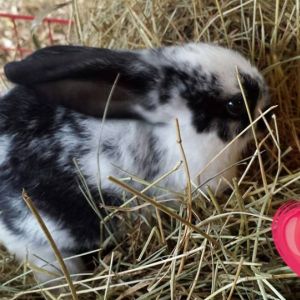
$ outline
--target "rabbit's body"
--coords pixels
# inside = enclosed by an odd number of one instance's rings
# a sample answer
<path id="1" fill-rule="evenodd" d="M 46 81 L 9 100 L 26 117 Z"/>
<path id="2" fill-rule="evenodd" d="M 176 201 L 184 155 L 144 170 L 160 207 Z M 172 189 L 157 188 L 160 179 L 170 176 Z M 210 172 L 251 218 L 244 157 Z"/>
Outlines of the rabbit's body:
<path id="1" fill-rule="evenodd" d="M 87 220 L 94 220 L 94 227 L 97 223 L 97 217 L 89 206 L 78 186 L 78 169 L 74 163 L 74 159 L 78 162 L 79 168 L 95 195 L 97 191 L 97 180 L 99 173 L 101 177 L 101 188 L 105 191 L 118 194 L 122 191 L 106 178 L 110 175 L 121 177 L 126 177 L 124 170 L 137 177 L 150 182 L 173 169 L 178 162 L 182 159 L 177 142 L 175 123 L 154 125 L 138 120 L 106 120 L 101 131 L 102 120 L 75 112 L 61 106 L 53 107 L 40 103 L 40 99 L 30 95 L 32 91 L 23 87 L 19 87 L 1 99 L 0 110 L 1 115 L 11 115 L 11 118 L 3 118 L 1 129 L 1 170 L 0 177 L 2 198 L 0 200 L 4 218 L 12 219 L 17 218 L 23 220 L 19 224 L 20 230 L 28 226 L 22 226 L 30 214 L 27 210 L 21 198 L 20 192 L 24 187 L 43 215 L 48 218 L 58 219 L 62 228 L 73 230 L 82 245 L 82 238 L 87 238 L 87 244 L 97 243 L 97 235 L 93 234 L 90 238 L 84 233 L 86 229 L 81 226 Z M 187 157 L 192 178 L 196 176 L 217 153 L 223 149 L 226 144 L 219 139 L 215 133 L 202 133 L 200 139 L 188 139 L 195 134 L 194 128 L 185 124 L 181 126 L 182 141 Z M 220 173 L 224 174 L 225 169 L 237 161 L 240 150 L 236 147 L 231 147 L 225 153 L 220 160 L 216 160 L 201 179 L 204 181 Z M 186 184 L 185 173 L 181 170 L 170 175 L 160 184 L 174 191 L 183 189 Z M 217 179 L 212 179 L 209 184 L 216 188 Z M 20 89 L 24 95 L 21 103 L 16 103 L 15 99 L 20 102 Z M 15 209 L 18 205 L 22 205 L 22 209 Z M 97 157 L 99 153 L 99 171 Z M 18 92 L 18 99 L 13 93 Z M 44 200 L 38 200 L 42 196 Z M 20 187 L 19 191 L 15 187 Z"/>
<path id="2" fill-rule="evenodd" d="M 92 196 L 99 207 L 101 202 L 98 190 L 98 178 L 101 177 L 101 187 L 106 206 L 117 206 L 121 204 L 121 190 L 107 179 L 108 176 L 127 177 L 128 173 L 151 182 L 170 171 L 182 159 L 177 140 L 174 118 L 178 116 L 183 144 L 192 179 L 198 175 L 217 153 L 249 123 L 248 116 L 243 109 L 241 117 L 233 113 L 230 105 L 228 113 L 226 104 L 240 94 L 234 71 L 236 64 L 242 72 L 247 95 L 257 99 L 262 92 L 264 100 L 253 99 L 250 107 L 254 117 L 258 117 L 258 108 L 263 108 L 267 103 L 267 93 L 260 75 L 247 61 L 234 52 L 215 46 L 200 44 L 154 50 L 141 51 L 137 59 L 142 59 L 145 64 L 137 63 L 130 56 L 138 52 L 125 56 L 124 60 L 133 65 L 124 67 L 121 59 L 112 70 L 121 74 L 119 96 L 131 100 L 116 107 L 113 98 L 111 106 L 121 118 L 107 118 L 103 124 L 101 119 L 90 115 L 98 115 L 88 95 L 85 100 L 92 107 L 82 108 L 83 102 L 72 106 L 72 96 L 77 95 L 76 87 L 67 95 L 63 94 L 74 81 L 78 88 L 84 85 L 86 77 L 102 70 L 98 65 L 95 69 L 90 62 L 90 54 L 102 50 L 76 47 L 66 47 L 64 51 L 83 51 L 82 66 L 93 69 L 83 71 L 83 81 L 71 63 L 70 79 L 64 74 L 65 68 L 54 75 L 55 64 L 47 63 L 57 56 L 64 47 L 57 47 L 41 50 L 11 69 L 6 70 L 8 78 L 19 84 L 0 99 L 0 238 L 11 252 L 16 254 L 19 259 L 24 259 L 28 255 L 30 261 L 39 265 L 55 261 L 53 254 L 44 235 L 22 199 L 21 193 L 24 188 L 33 201 L 47 225 L 63 256 L 71 255 L 82 249 L 89 249 L 100 245 L 99 217 L 93 210 L 80 189 L 78 181 L 79 173 L 85 178 Z M 246 134 L 234 143 L 200 175 L 199 183 L 207 182 L 213 188 L 217 187 L 220 174 L 230 180 L 236 171 L 232 164 L 237 162 L 242 150 L 250 139 L 250 135 Z M 186 174 L 180 168 L 158 184 L 172 191 L 183 190 L 186 184 Z M 116 77 L 106 73 L 111 78 L 100 83 L 102 90 L 93 101 L 108 94 L 106 86 Z M 71 272 L 80 272 L 83 263 L 78 259 L 68 263 Z M 28 67 L 33 66 L 32 73 L 24 78 L 21 64 Z M 94 85 L 98 86 L 98 77 L 84 90 L 90 92 Z M 118 223 L 113 221 L 109 224 L 112 231 L 118 229 Z M 210 48 L 212 57 L 200 59 Z M 227 62 L 220 58 L 222 53 L 230 58 Z M 213 57 L 218 65 L 209 67 L 209 62 L 213 63 Z M 104 60 L 100 57 L 96 62 L 102 66 Z M 194 69 L 192 64 L 198 57 L 199 62 Z M 33 69 L 39 67 L 40 76 L 34 76 L 38 71 Z M 137 115 L 136 119 L 130 118 L 130 114 Z M 138 86 L 133 85 L 138 78 Z M 78 169 L 74 163 L 74 158 L 78 164 Z M 103 208 L 99 210 L 105 216 Z M 122 92 L 129 88 L 130 92 Z M 108 67 L 105 60 L 106 72 Z"/>

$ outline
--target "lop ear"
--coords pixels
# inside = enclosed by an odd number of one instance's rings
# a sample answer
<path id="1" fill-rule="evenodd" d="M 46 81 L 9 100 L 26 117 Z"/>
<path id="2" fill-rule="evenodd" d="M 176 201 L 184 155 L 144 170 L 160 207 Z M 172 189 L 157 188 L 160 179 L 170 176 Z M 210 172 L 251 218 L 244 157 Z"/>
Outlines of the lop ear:
<path id="1" fill-rule="evenodd" d="M 8 63 L 4 69 L 7 78 L 14 83 L 27 86 L 35 90 L 38 96 L 44 101 L 51 104 L 59 104 L 89 115 L 98 116 L 102 115 L 108 96 L 117 77 L 119 75 L 117 83 L 109 107 L 109 117 L 125 118 L 133 117 L 134 111 L 134 106 L 143 102 L 147 93 L 153 88 L 158 73 L 157 69 L 143 60 L 139 51 L 123 51 L 95 48 L 75 46 L 52 46 L 37 51 L 23 60 L 16 62 Z"/>

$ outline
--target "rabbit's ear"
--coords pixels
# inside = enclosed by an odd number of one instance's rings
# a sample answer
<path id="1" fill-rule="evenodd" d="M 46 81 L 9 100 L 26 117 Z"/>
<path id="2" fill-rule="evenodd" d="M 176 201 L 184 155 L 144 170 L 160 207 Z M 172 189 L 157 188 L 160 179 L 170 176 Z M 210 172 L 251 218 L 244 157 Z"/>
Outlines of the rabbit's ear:
<path id="1" fill-rule="evenodd" d="M 27 86 L 35 90 L 38 96 L 46 102 L 63 105 L 83 113 L 96 116 L 101 116 L 110 92 L 117 77 L 118 78 L 109 108 L 109 116 L 114 117 L 123 118 L 132 117 L 133 107 L 139 101 L 143 101 L 144 97 L 154 85 L 155 79 L 157 79 L 157 70 L 143 60 L 140 52 L 111 50 L 107 49 L 72 46 L 51 46 L 37 51 L 23 60 L 16 62 L 8 63 L 4 68 L 7 78 L 14 83 Z"/>

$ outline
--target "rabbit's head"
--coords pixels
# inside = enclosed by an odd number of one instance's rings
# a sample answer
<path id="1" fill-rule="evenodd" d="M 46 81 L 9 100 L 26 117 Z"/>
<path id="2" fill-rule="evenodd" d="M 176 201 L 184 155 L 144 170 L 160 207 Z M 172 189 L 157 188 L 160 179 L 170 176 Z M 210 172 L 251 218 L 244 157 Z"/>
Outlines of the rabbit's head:
<path id="1" fill-rule="evenodd" d="M 159 78 L 155 92 L 153 103 L 152 111 L 139 107 L 136 110 L 147 119 L 158 122 L 179 117 L 182 123 L 192 123 L 197 133 L 213 131 L 217 131 L 219 137 L 224 141 L 231 140 L 248 125 L 250 120 L 255 120 L 259 115 L 263 111 L 269 106 L 269 99 L 267 86 L 262 76 L 254 66 L 237 52 L 218 46 L 210 44 L 188 44 L 181 47 L 169 47 L 145 51 L 144 58 L 151 66 L 158 67 Z M 260 126 L 264 122 L 259 122 Z"/>
<path id="2" fill-rule="evenodd" d="M 173 121 L 176 116 L 182 125 L 191 125 L 197 133 L 209 132 L 214 131 L 222 141 L 226 142 L 233 138 L 249 124 L 249 120 L 257 118 L 260 110 L 264 110 L 269 103 L 268 92 L 264 80 L 256 68 L 251 65 L 246 59 L 236 52 L 216 45 L 200 43 L 187 45 L 144 50 L 127 51 L 71 46 L 54 46 L 39 50 L 22 61 L 8 64 L 5 68 L 6 75 L 12 82 L 30 87 L 47 103 L 59 104 L 64 105 L 85 114 L 101 117 L 114 81 L 115 86 L 108 110 L 108 118 L 139 118 L 151 123 L 167 123 Z M 238 78 L 239 77 L 248 106 L 245 104 Z M 243 138 L 250 136 L 246 134 Z"/>

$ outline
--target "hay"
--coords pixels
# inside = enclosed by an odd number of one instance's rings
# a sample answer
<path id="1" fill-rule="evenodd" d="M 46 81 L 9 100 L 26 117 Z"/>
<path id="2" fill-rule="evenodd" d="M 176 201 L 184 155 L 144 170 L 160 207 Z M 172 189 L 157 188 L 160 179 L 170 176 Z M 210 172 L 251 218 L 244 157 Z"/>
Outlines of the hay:
<path id="1" fill-rule="evenodd" d="M 248 159 L 242 162 L 239 178 L 227 183 L 232 191 L 218 199 L 209 189 L 206 195 L 196 192 L 180 191 L 176 194 L 181 204 L 177 211 L 167 208 L 163 202 L 154 203 L 136 191 L 131 191 L 133 195 L 140 195 L 141 207 L 152 205 L 156 207 L 151 218 L 146 219 L 141 216 L 134 222 L 129 222 L 130 208 L 124 208 L 118 212 L 122 217 L 127 228 L 126 237 L 108 254 L 99 253 L 94 272 L 74 284 L 80 299 L 277 299 L 297 299 L 299 294 L 299 280 L 280 259 L 273 245 L 270 226 L 275 209 L 285 200 L 291 198 L 300 199 L 300 5 L 298 0 L 275 1 L 243 0 L 206 1 L 184 0 L 141 1 L 137 0 L 112 1 L 108 0 L 82 1 L 73 1 L 71 13 L 69 7 L 63 8 L 63 14 L 66 18 L 70 12 L 76 21 L 73 30 L 63 43 L 70 41 L 86 45 L 116 48 L 135 48 L 174 44 L 180 44 L 187 41 L 216 41 L 223 45 L 240 51 L 262 70 L 269 85 L 273 103 L 279 106 L 274 109 L 274 116 L 268 126 L 268 134 L 250 150 Z M 41 291 L 30 275 L 31 271 L 25 264 L 18 266 L 4 250 L 0 250 L 1 283 L 0 292 L 1 299 L 35 299 L 39 294 L 48 299 L 56 299 L 45 290 Z M 128 190 L 131 180 L 143 181 L 128 175 L 130 180 L 121 182 L 113 180 Z M 204 237 L 199 230 L 210 236 L 210 240 Z M 185 205 L 192 196 L 192 206 Z M 143 182 L 146 189 L 152 184 Z"/>

